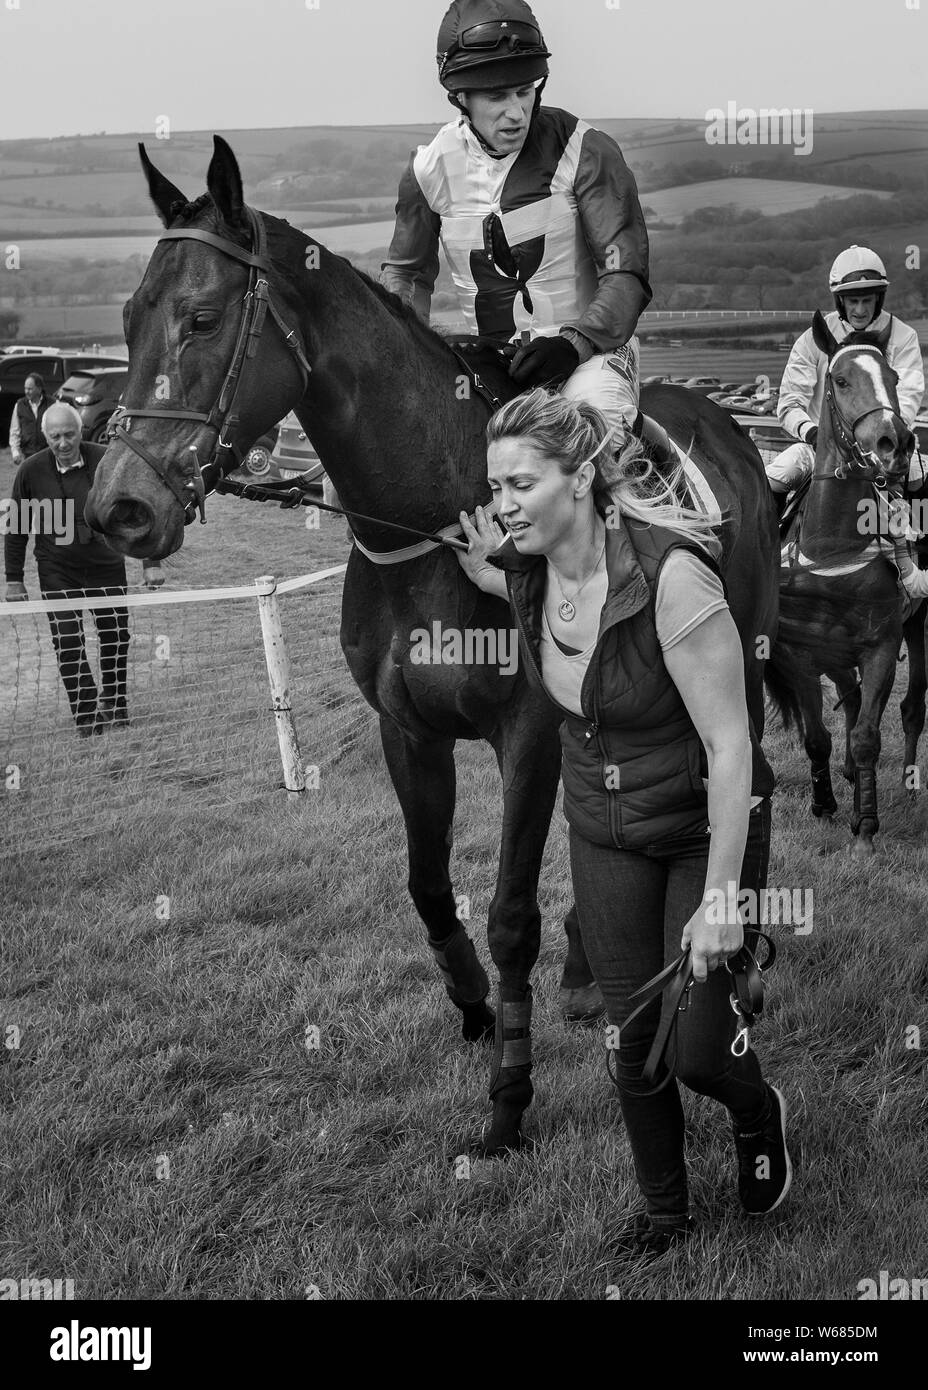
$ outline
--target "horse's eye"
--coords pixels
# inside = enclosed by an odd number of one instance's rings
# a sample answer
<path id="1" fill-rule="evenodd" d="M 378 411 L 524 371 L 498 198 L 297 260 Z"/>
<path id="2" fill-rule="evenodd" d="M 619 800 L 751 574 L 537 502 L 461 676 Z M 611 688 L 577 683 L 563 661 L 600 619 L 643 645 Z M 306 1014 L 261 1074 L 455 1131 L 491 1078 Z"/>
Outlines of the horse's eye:
<path id="1" fill-rule="evenodd" d="M 839 388 L 843 389 L 847 387 L 848 383 L 847 379 L 839 376 L 835 378 L 835 383 Z"/>
<path id="2" fill-rule="evenodd" d="M 213 331 L 218 326 L 219 320 L 219 316 L 214 312 L 198 312 L 193 316 L 192 323 L 192 331 L 199 333 L 208 333 Z"/>

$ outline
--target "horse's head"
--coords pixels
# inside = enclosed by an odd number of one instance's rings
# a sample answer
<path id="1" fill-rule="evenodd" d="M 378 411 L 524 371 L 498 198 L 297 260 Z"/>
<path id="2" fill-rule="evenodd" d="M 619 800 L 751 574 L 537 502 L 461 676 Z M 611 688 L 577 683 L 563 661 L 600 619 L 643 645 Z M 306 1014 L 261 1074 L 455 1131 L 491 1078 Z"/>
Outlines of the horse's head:
<path id="1" fill-rule="evenodd" d="M 834 337 L 820 312 L 816 312 L 812 325 L 814 342 L 829 357 L 821 428 L 830 438 L 839 457 L 838 476 L 846 476 L 851 472 L 881 484 L 906 475 L 915 441 L 914 436 L 900 416 L 896 387 L 899 378 L 886 359 L 891 324 L 879 333 L 854 332 L 840 342 Z"/>
<path id="2" fill-rule="evenodd" d="M 263 218 L 244 205 L 241 175 L 232 149 L 216 136 L 207 178 L 207 193 L 192 203 L 154 167 L 141 144 L 140 153 L 152 200 L 167 231 L 158 244 L 139 286 L 124 308 L 124 330 L 129 349 L 129 373 L 114 439 L 98 466 L 87 506 L 87 519 L 119 551 L 141 557 L 164 556 L 181 547 L 185 525 L 203 506 L 205 495 L 219 477 L 237 467 L 252 442 L 298 403 L 305 391 L 309 368 L 298 334 L 289 331 L 298 314 L 285 282 L 272 281 Z"/>

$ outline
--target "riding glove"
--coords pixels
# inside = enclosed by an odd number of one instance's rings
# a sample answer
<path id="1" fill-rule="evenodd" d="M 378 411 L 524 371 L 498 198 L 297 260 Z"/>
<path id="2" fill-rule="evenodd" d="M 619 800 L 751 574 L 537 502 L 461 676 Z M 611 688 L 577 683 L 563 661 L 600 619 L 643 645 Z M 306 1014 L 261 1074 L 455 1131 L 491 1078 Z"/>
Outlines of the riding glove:
<path id="1" fill-rule="evenodd" d="M 537 337 L 519 349 L 510 365 L 509 374 L 521 387 L 527 388 L 564 380 L 574 372 L 580 363 L 579 355 L 573 345 L 562 335 Z"/>

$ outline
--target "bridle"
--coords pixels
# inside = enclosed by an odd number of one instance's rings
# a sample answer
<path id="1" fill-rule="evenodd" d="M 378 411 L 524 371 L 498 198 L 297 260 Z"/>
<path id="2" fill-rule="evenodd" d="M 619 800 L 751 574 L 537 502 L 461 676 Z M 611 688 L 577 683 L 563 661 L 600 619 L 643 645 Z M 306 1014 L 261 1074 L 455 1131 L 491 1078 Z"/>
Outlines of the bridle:
<path id="1" fill-rule="evenodd" d="M 119 406 L 113 417 L 113 433 L 150 467 L 184 510 L 186 526 L 198 512 L 202 525 L 206 522 L 205 499 L 218 479 L 241 464 L 242 452 L 226 436 L 238 423 L 235 406 L 246 363 L 256 355 L 267 312 L 279 328 L 301 374 L 304 392 L 312 370 L 295 329 L 289 328 L 274 303 L 269 282 L 271 268 L 267 253 L 266 231 L 261 217 L 247 205 L 244 209 L 251 231 L 252 250 L 246 250 L 232 241 L 201 229 L 181 228 L 164 232 L 158 241 L 194 240 L 208 245 L 248 267 L 249 277 L 236 341 L 231 360 L 216 401 L 207 413 L 185 409 Z M 156 458 L 130 433 L 131 421 L 138 418 L 188 420 L 202 424 L 216 436 L 207 460 L 201 464 L 196 444 L 190 444 L 188 451 L 192 456 L 190 478 L 181 486 L 172 480 Z M 228 462 L 220 463 L 216 456 L 219 450 L 228 451 Z M 211 468 L 218 471 L 212 480 L 204 476 Z"/>
<path id="2" fill-rule="evenodd" d="M 844 418 L 836 402 L 832 382 L 832 367 L 830 362 L 825 381 L 824 398 L 830 413 L 833 435 L 841 460 L 834 470 L 834 477 L 842 480 L 853 474 L 855 468 L 862 472 L 877 467 L 876 476 L 870 479 L 875 487 L 882 489 L 887 486 L 888 479 L 880 464 L 874 462 L 874 455 L 863 451 L 856 437 L 856 430 L 860 423 L 871 414 L 883 412 L 886 406 L 876 406 L 861 413 L 851 424 Z M 882 359 L 884 355 L 877 347 L 866 344 L 850 344 L 848 350 L 876 352 Z M 893 409 L 892 414 L 908 434 L 908 428 L 898 411 Z"/>

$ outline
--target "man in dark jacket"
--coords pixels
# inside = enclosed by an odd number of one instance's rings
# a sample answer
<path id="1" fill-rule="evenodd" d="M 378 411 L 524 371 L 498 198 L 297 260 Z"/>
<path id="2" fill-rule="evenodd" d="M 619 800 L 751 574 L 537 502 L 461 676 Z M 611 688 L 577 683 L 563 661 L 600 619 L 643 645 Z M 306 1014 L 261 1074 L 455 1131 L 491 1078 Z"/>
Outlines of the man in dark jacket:
<path id="1" fill-rule="evenodd" d="M 10 426 L 9 441 L 14 466 L 20 465 L 25 459 L 45 449 L 46 444 L 42 431 L 43 416 L 51 403 L 46 394 L 42 377 L 35 372 L 26 378 L 24 385 L 25 394 L 15 404 Z"/>
<path id="2" fill-rule="evenodd" d="M 66 403 L 54 402 L 47 407 L 42 424 L 48 447 L 26 459 L 15 475 L 11 499 L 3 499 L 6 601 L 27 600 L 23 571 L 30 531 L 35 530 L 35 555 L 42 598 L 51 602 L 70 598 L 125 595 L 128 586 L 124 559 L 105 544 L 84 521 L 84 508 L 98 462 L 106 450 L 101 446 L 82 442 L 79 412 Z M 93 610 L 99 639 L 101 680 L 99 694 L 87 656 L 83 624 L 83 609 L 49 612 L 52 637 L 63 682 L 79 734 L 83 737 L 102 732 L 110 723 L 127 724 L 126 678 L 129 637 L 127 611 L 119 607 Z M 145 580 L 151 587 L 161 582 L 160 572 Z"/>

